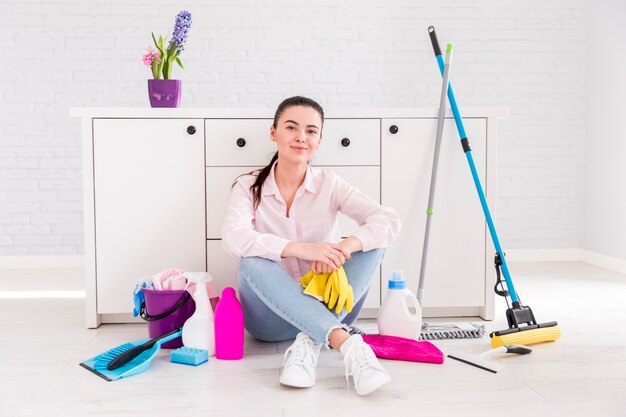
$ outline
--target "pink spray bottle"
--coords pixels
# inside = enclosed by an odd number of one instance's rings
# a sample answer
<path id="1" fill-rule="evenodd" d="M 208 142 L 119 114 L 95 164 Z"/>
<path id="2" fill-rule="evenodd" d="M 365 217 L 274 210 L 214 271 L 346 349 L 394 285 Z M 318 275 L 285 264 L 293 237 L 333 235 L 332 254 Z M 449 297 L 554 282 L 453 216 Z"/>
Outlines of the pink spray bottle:
<path id="1" fill-rule="evenodd" d="M 243 310 L 236 296 L 235 290 L 231 287 L 228 287 L 223 290 L 221 298 L 216 307 L 214 315 L 215 347 L 215 354 L 217 359 L 234 360 L 238 360 L 243 358 L 244 337 L 244 323 Z"/>

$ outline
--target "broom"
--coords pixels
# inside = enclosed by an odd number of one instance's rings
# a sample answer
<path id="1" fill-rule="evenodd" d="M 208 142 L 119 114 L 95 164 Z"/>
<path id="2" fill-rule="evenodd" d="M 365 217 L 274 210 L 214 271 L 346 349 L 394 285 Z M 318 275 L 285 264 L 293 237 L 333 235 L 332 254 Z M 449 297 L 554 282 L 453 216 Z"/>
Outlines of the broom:
<path id="1" fill-rule="evenodd" d="M 423 305 L 423 295 L 427 257 L 429 245 L 429 240 L 431 225 L 431 219 L 434 214 L 434 207 L 435 193 L 442 136 L 445 118 L 446 100 L 446 96 L 448 92 L 452 53 L 453 48 L 451 44 L 447 45 L 439 107 L 435 146 L 431 175 L 428 202 L 426 213 L 427 215 L 419 278 L 419 283 L 417 293 L 418 304 Z M 420 335 L 420 339 L 425 340 L 479 338 L 485 336 L 485 326 L 466 323 L 455 324 L 451 323 L 441 323 L 431 324 L 424 322 L 421 329 Z"/>

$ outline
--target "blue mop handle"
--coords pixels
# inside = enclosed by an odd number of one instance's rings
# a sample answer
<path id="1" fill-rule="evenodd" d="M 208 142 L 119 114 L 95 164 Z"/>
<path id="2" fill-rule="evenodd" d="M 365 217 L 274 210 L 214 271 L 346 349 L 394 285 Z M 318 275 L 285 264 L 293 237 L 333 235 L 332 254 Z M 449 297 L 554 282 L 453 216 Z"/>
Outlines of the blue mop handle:
<path id="1" fill-rule="evenodd" d="M 473 158 L 461 116 L 459 111 L 451 84 L 450 82 L 448 85 L 448 97 L 462 145 L 468 162 L 474 182 L 496 251 L 501 260 L 501 267 L 511 299 L 513 303 L 518 303 L 519 299 L 511 278 L 507 263 L 503 252 L 500 243 L 495 227 Z M 436 35 L 434 27 L 430 26 L 428 30 L 441 74 L 443 75 L 444 71 L 444 62 Z"/>

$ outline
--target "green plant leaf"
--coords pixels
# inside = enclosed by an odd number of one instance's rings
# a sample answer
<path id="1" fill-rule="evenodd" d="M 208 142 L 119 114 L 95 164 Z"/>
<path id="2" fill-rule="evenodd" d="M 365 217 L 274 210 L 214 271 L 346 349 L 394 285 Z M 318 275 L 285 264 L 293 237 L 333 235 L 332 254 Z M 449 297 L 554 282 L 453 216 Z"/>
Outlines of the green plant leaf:
<path id="1" fill-rule="evenodd" d="M 155 79 L 160 79 L 160 65 L 156 63 L 158 62 L 155 60 L 154 60 L 151 68 L 154 80 Z"/>
<path id="2" fill-rule="evenodd" d="M 162 68 L 163 78 L 165 79 L 169 79 L 170 77 L 170 73 L 171 71 L 168 62 L 164 62 Z"/>
<path id="3" fill-rule="evenodd" d="M 164 52 L 162 46 L 160 46 L 157 42 L 153 33 L 152 32 L 152 37 L 156 47 L 160 53 L 161 57 L 165 56 L 164 55 Z M 161 41 L 161 37 L 159 37 L 159 41 Z"/>
<path id="4" fill-rule="evenodd" d="M 176 57 L 175 60 L 176 62 L 181 68 L 182 69 L 184 70 L 184 67 L 180 59 L 178 58 L 180 57 Z"/>
<path id="5" fill-rule="evenodd" d="M 168 57 L 171 56 L 173 56 L 172 57 L 176 55 L 176 49 L 177 47 L 176 42 L 173 42 L 168 49 Z"/>

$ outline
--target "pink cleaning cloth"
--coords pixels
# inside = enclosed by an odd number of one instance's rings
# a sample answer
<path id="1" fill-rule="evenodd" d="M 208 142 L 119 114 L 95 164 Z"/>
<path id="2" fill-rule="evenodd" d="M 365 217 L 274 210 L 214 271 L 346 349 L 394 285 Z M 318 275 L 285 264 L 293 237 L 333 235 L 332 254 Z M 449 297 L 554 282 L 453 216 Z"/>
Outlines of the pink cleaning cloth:
<path id="1" fill-rule="evenodd" d="M 153 285 L 155 290 L 167 290 L 178 289 L 184 289 L 184 286 L 180 288 L 180 278 L 185 279 L 181 276 L 183 276 L 184 270 L 175 268 L 170 268 L 157 273 L 151 276 L 150 280 Z M 171 287 L 174 282 L 174 288 Z"/>
<path id="2" fill-rule="evenodd" d="M 411 339 L 393 336 L 377 335 L 364 335 L 363 340 L 370 346 L 377 357 L 387 359 L 429 363 L 442 364 L 444 361 L 444 354 L 434 345 L 428 341 L 418 341 Z"/>

